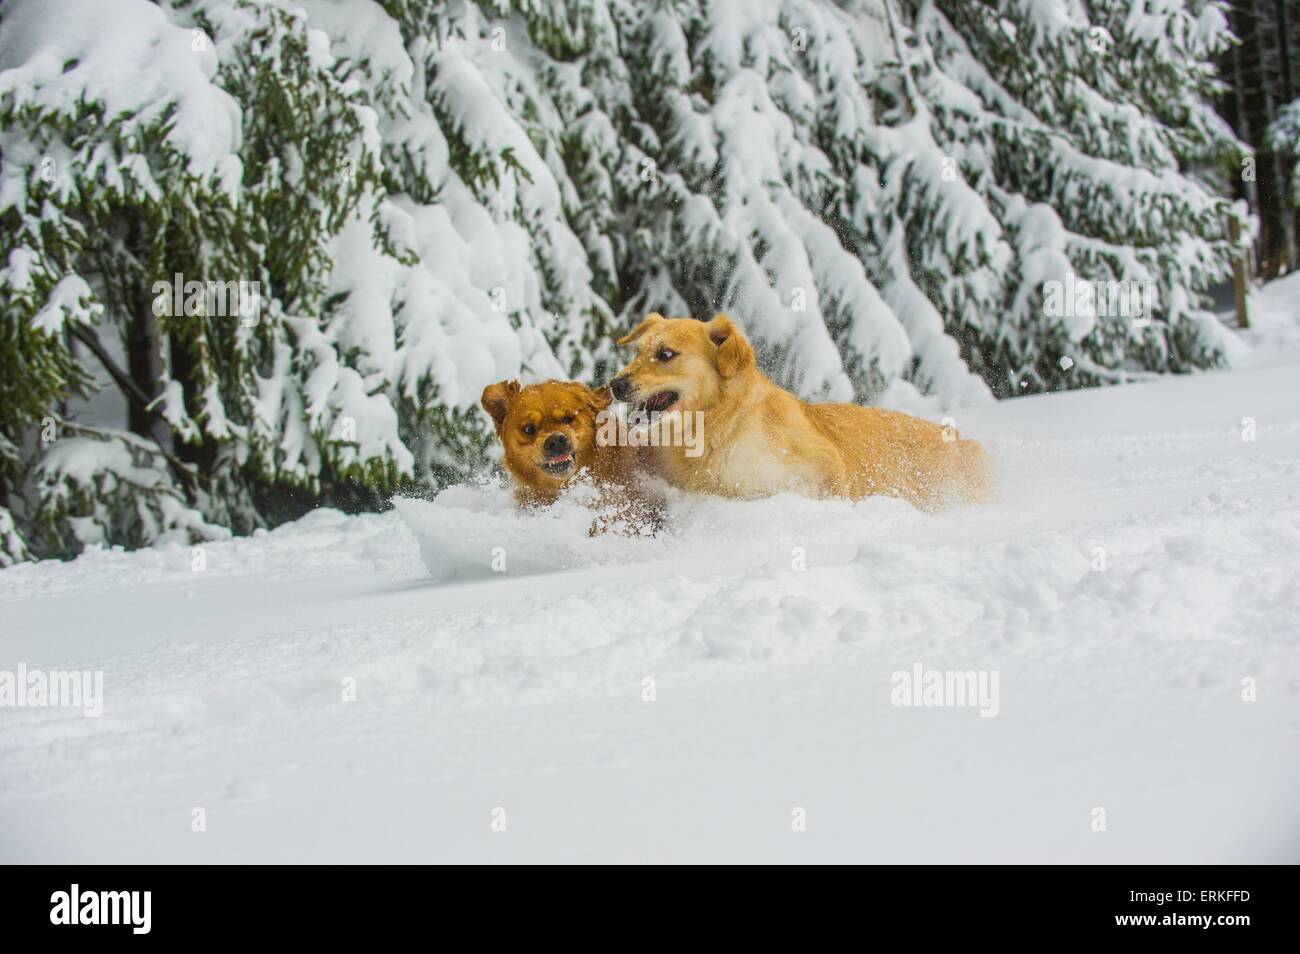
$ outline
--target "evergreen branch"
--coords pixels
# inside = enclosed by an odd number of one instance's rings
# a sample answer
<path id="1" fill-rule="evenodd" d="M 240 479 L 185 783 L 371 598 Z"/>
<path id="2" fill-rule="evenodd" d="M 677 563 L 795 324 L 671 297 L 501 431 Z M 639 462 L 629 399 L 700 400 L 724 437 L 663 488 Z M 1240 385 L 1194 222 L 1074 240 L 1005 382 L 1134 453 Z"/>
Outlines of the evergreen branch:
<path id="1" fill-rule="evenodd" d="M 95 334 L 84 326 L 72 325 L 69 330 L 71 334 L 84 344 L 94 354 L 125 396 L 143 410 L 150 413 L 153 402 L 139 387 L 136 383 L 112 358 L 103 347 Z"/>

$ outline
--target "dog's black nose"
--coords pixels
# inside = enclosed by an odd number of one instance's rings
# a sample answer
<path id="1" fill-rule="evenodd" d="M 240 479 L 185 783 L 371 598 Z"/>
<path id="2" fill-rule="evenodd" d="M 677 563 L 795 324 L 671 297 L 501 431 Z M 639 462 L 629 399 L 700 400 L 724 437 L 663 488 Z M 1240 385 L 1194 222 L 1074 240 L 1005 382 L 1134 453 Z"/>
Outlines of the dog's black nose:
<path id="1" fill-rule="evenodd" d="M 611 389 L 615 398 L 620 401 L 628 401 L 634 392 L 633 384 L 625 377 L 617 377 L 610 382 Z"/>
<path id="2" fill-rule="evenodd" d="M 545 454 L 550 457 L 557 457 L 570 453 L 571 449 L 571 444 L 567 436 L 560 432 L 556 432 L 548 436 L 543 445 L 543 449 Z"/>

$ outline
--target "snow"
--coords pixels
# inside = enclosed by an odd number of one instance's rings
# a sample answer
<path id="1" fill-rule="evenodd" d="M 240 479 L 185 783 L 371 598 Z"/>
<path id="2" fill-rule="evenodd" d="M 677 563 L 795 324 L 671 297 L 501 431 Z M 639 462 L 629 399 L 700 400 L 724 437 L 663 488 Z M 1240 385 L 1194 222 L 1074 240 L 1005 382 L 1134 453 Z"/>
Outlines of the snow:
<path id="1" fill-rule="evenodd" d="M 166 545 L 134 552 L 93 548 L 73 562 L 24 564 L 0 571 L 0 670 L 103 670 L 103 716 L 65 709 L 0 708 L 0 861 L 883 861 L 1280 862 L 1300 858 L 1300 469 L 1300 352 L 1227 372 L 984 404 L 955 413 L 957 427 L 993 447 L 1001 468 L 1002 500 L 986 506 L 925 516 L 898 502 L 671 500 L 674 530 L 656 539 L 586 535 L 590 514 L 572 501 L 543 516 L 519 516 L 494 481 L 448 489 L 433 500 L 399 500 L 395 512 L 351 517 L 320 509 L 285 527 L 200 548 Z M 998 711 L 891 705 L 893 673 L 925 669 L 998 673 Z M 1107 831 L 1091 830 L 1094 808 L 1106 809 Z M 1256 680 L 1257 701 L 1243 701 L 1243 678 Z M 792 832 L 792 812 L 803 808 L 808 831 Z M 205 809 L 206 831 L 192 831 L 193 809 Z"/>
<path id="2" fill-rule="evenodd" d="M 15 104 L 43 111 L 66 112 L 82 99 L 102 102 L 106 116 L 133 115 L 135 124 L 146 125 L 174 108 L 165 141 L 187 159 L 189 170 L 197 176 L 216 175 L 232 191 L 242 172 L 236 153 L 240 140 L 240 111 L 237 102 L 211 82 L 218 66 L 215 51 L 202 33 L 173 25 L 159 8 L 136 0 L 61 0 L 57 3 L 58 31 L 49 30 L 50 4 L 28 0 L 10 0 L 4 11 L 4 25 L 0 35 L 0 95 L 15 97 Z M 157 188 L 143 162 L 112 169 L 114 157 L 100 156 L 105 184 L 121 190 L 121 172 L 131 170 L 140 184 Z M 64 191 L 97 179 L 99 170 L 71 165 L 72 154 L 54 156 L 61 168 L 77 168 L 77 175 L 56 176 L 54 182 Z M 20 189 L 18 164 L 11 160 L 5 164 L 1 208 L 12 206 Z"/>
<path id="3" fill-rule="evenodd" d="M 61 436 L 49 443 L 33 474 L 45 489 L 45 506 L 56 513 L 69 509 L 68 523 L 77 540 L 86 545 L 101 545 L 111 539 L 122 539 L 119 514 L 132 511 L 144 529 L 145 539 L 166 542 L 190 540 L 192 533 L 198 540 L 226 539 L 232 535 L 228 528 L 207 522 L 199 512 L 185 503 L 180 493 L 167 485 L 164 464 L 153 445 L 132 434 L 121 440 L 104 439 L 104 432 L 82 427 L 84 434 L 97 436 Z M 81 516 L 71 516 L 73 510 L 82 510 Z M 114 501 L 116 508 L 99 501 Z"/>
<path id="4" fill-rule="evenodd" d="M 46 334 L 58 334 L 62 332 L 67 322 L 90 324 L 103 309 L 101 304 L 92 300 L 92 291 L 83 278 L 77 275 L 69 275 L 61 279 L 50 294 L 47 302 L 31 321 L 32 327 Z M 19 254 L 19 249 L 10 258 Z"/>
<path id="5" fill-rule="evenodd" d="M 1250 326 L 1239 334 L 1239 342 L 1230 355 L 1234 367 L 1251 367 L 1286 359 L 1300 353 L 1300 323 L 1295 320 L 1296 304 L 1300 297 L 1300 271 L 1255 288 L 1248 297 L 1247 309 Z M 1224 323 L 1235 326 L 1237 317 L 1234 310 L 1220 317 Z"/>
<path id="6" fill-rule="evenodd" d="M 580 491 L 546 514 L 520 516 L 503 485 L 488 478 L 361 517 L 321 508 L 278 530 L 235 539 L 223 524 L 255 499 L 237 480 L 191 505 L 162 453 L 120 426 L 127 405 L 107 392 L 84 401 L 50 390 L 57 442 L 13 459 L 39 486 L 35 515 L 0 508 L 0 563 L 29 556 L 24 535 L 43 524 L 87 547 L 75 562 L 22 564 L 0 571 L 0 860 L 1296 860 L 1297 719 L 1300 526 L 1295 276 L 1252 296 L 1252 329 L 1235 335 L 1189 292 L 1225 270 L 1220 200 L 1179 169 L 1236 141 L 1203 100 L 1212 59 L 1228 41 L 1223 11 L 1161 0 L 1129 13 L 1062 0 L 1014 0 L 997 14 L 1010 48 L 946 6 L 841 5 L 821 0 L 708 4 L 411 5 L 359 0 L 161 5 L 139 0 L 0 0 L 0 205 L 19 225 L 0 274 L 23 318 L 50 340 L 91 323 L 120 364 L 123 314 L 84 265 L 88 210 L 112 191 L 127 211 L 155 205 L 223 230 L 224 199 L 259 218 L 201 253 L 206 272 L 242 271 L 280 231 L 255 210 L 282 188 L 334 223 L 284 283 L 306 287 L 300 302 L 271 295 L 262 329 L 240 328 L 225 361 L 200 369 L 201 399 L 187 410 L 179 380 L 160 380 L 161 410 L 177 439 L 218 438 L 221 474 L 243 465 L 314 497 L 331 472 L 426 478 L 433 463 L 471 471 L 481 387 L 505 377 L 593 376 L 614 358 L 610 341 L 647 311 L 729 310 L 744 322 L 774 374 L 806 396 L 872 400 L 954 422 L 998 453 L 1004 497 L 987 506 L 929 517 L 899 502 L 727 501 L 670 494 L 671 530 L 655 538 L 595 535 Z M 1043 321 L 1043 285 L 1074 274 L 1161 282 L 1166 318 L 1227 352 L 1233 373 L 1156 381 L 1173 338 L 1083 316 Z M 282 143 L 247 184 L 239 153 L 262 154 L 267 69 L 284 69 L 300 29 L 309 47 L 300 93 L 321 110 L 309 141 Z M 4 705 L 5 674 L 35 668 L 101 673 L 104 715 Z M 896 673 L 967 673 L 1002 693 L 986 710 L 893 706 Z M 1063 346 L 1060 367 L 1127 387 L 993 405 Z M 1095 65 L 1085 32 L 1095 14 L 1133 54 L 1119 68 Z M 166 116 L 167 157 L 139 152 L 141 132 Z M 344 184 L 384 167 L 351 209 Z M 339 133 L 351 137 L 330 163 L 310 159 Z M 1062 83 L 1024 82 L 1050 62 Z M 1088 827 L 1100 805 L 1112 820 L 1106 835 Z M 791 813 L 807 810 L 809 831 L 791 832 Z M 127 553 L 107 540 L 158 544 Z"/>

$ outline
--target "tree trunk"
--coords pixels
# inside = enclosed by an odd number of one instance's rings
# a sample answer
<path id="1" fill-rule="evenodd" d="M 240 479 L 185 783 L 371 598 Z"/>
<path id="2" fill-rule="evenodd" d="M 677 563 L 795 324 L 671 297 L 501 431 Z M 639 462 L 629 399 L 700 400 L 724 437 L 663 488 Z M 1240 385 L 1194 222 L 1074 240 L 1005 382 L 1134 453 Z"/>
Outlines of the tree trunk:
<path id="1" fill-rule="evenodd" d="M 1249 318 L 1247 300 L 1250 280 L 1247 253 L 1248 249 L 1240 244 L 1241 233 L 1239 221 L 1235 213 L 1230 213 L 1228 224 L 1229 240 L 1233 247 L 1234 293 L 1236 311 L 1239 328 L 1249 328 Z"/>
<path id="2" fill-rule="evenodd" d="M 152 311 L 150 299 L 136 302 L 127 338 L 128 370 L 138 389 L 152 401 L 161 394 L 163 369 L 162 348 L 158 320 Z M 171 430 L 154 405 L 151 411 L 132 403 L 129 410 L 129 426 L 131 431 L 158 444 L 164 450 L 171 451 Z"/>

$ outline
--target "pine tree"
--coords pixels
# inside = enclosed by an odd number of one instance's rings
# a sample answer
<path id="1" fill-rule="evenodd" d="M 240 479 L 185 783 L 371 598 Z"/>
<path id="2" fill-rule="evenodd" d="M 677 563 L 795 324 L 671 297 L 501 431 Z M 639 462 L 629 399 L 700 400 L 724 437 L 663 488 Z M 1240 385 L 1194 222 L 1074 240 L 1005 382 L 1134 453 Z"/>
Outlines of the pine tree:
<path id="1" fill-rule="evenodd" d="M 16 375 L 26 404 L 4 415 L 7 505 L 19 516 L 14 555 L 66 555 L 84 544 L 208 539 L 256 525 L 258 491 L 283 482 L 319 490 L 322 472 L 351 475 L 348 449 L 313 418 L 304 394 L 339 359 L 332 345 L 322 346 L 318 327 L 333 266 L 329 243 L 358 204 L 379 163 L 364 149 L 367 114 L 357 91 L 343 88 L 300 16 L 264 4 L 180 3 L 168 15 L 138 0 L 72 5 L 70 25 L 53 22 L 31 4 L 8 4 L 1 27 L 6 44 L 20 47 L 55 37 L 63 46 L 3 75 L 0 110 L 7 131 L 3 151 L 8 180 L 22 185 L 5 196 L 6 330 L 16 338 Z M 90 427 L 64 417 L 62 401 L 87 387 L 94 367 L 130 400 L 128 429 Z M 367 476 L 391 477 L 401 464 L 378 455 L 366 461 Z M 136 70 L 126 81 L 114 76 L 115 56 Z M 346 167 L 356 174 L 318 177 L 311 170 Z M 49 435 L 35 439 L 33 421 L 48 422 Z"/>
<path id="2" fill-rule="evenodd" d="M 1230 41 L 1221 7 L 1215 3 L 1163 3 L 1143 9 L 1112 2 L 973 5 L 942 1 L 917 7 L 917 34 L 941 75 L 925 85 L 933 94 L 939 139 L 1005 229 L 1005 240 L 1013 249 L 1003 315 L 954 323 L 951 308 L 944 311 L 968 361 L 1001 395 L 1120 380 L 1145 371 L 1180 371 L 1219 365 L 1222 329 L 1204 306 L 1208 286 L 1228 274 L 1229 254 L 1224 237 L 1227 204 L 1191 174 L 1198 165 L 1235 161 L 1239 147 L 1206 105 L 1217 88 L 1210 59 Z M 1045 283 L 1068 283 L 1067 273 L 1092 283 L 1153 283 L 1158 293 L 1154 315 L 1045 315 Z"/>
<path id="3" fill-rule="evenodd" d="M 0 276 L 4 310 L 7 399 L 0 417 L 4 522 L 17 524 L 7 556 L 68 554 L 89 541 L 139 544 L 173 536 L 225 535 L 193 509 L 199 493 L 193 471 L 171 453 L 158 323 L 150 308 L 151 266 L 162 266 L 167 223 L 193 221 L 203 213 L 225 209 L 238 174 L 230 101 L 209 83 L 216 61 L 192 49 L 193 37 L 150 5 L 132 5 L 128 22 L 113 7 L 74 3 L 57 19 L 35 4 L 6 4 L 0 24 L 0 49 L 36 51 L 19 65 L 0 73 L 0 150 L 6 187 L 0 202 L 0 259 L 8 264 Z M 130 400 L 132 433 L 85 427 L 64 418 L 64 401 L 89 387 L 91 376 L 74 347 L 95 357 Z M 124 88 L 108 84 L 119 63 L 156 59 L 155 72 Z M 121 335 L 130 364 L 124 369 L 100 341 L 105 332 Z"/>

